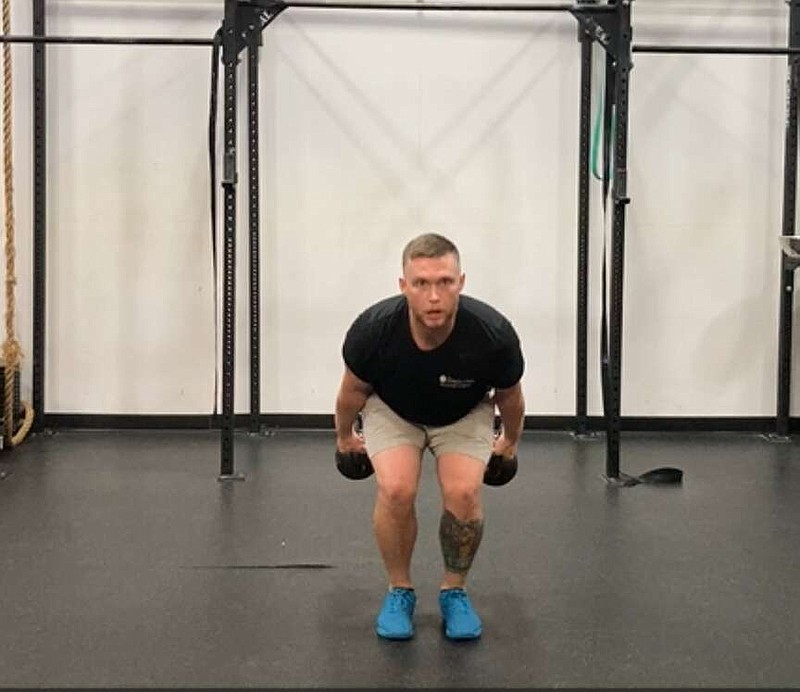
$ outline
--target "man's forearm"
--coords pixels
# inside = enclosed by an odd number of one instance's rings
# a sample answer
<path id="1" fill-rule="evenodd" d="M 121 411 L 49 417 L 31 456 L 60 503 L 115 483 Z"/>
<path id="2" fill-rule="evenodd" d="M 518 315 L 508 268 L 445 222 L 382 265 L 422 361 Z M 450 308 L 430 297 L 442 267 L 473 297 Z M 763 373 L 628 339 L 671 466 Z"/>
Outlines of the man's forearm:
<path id="1" fill-rule="evenodd" d="M 336 399 L 335 416 L 335 427 L 337 438 L 344 438 L 350 436 L 352 432 L 352 428 L 357 415 L 362 409 L 368 397 L 368 394 L 358 391 L 351 390 L 344 392 L 340 392 Z"/>
<path id="2" fill-rule="evenodd" d="M 496 398 L 496 402 L 499 410 L 502 426 L 503 434 L 508 441 L 514 444 L 518 443 L 522 433 L 524 423 L 525 407 L 524 397 L 520 388 L 504 394 Z"/>

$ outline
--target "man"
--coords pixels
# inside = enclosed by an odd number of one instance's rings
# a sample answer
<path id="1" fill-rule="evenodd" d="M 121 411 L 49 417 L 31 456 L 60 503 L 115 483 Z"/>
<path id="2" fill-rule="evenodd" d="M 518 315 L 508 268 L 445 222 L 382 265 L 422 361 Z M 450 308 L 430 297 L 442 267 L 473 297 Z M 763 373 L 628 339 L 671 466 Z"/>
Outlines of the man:
<path id="1" fill-rule="evenodd" d="M 362 312 L 348 329 L 342 349 L 345 368 L 335 405 L 336 447 L 341 452 L 367 452 L 374 468 L 377 490 L 373 514 L 374 533 L 390 584 L 376 622 L 376 634 L 387 639 L 411 639 L 416 596 L 409 568 L 417 534 L 415 506 L 424 449 L 430 449 L 435 458 L 443 506 L 438 534 L 445 565 L 438 598 L 447 638 L 472 640 L 482 634 L 482 624 L 465 589 L 468 573 L 481 541 L 484 524 L 481 497 L 484 469 L 492 453 L 515 457 L 524 422 L 525 405 L 520 381 L 525 366 L 519 339 L 510 322 L 491 306 L 461 293 L 465 282 L 457 247 L 444 236 L 431 233 L 412 239 L 403 250 L 400 294 L 380 301 Z M 494 427 L 496 409 L 500 413 L 501 431 L 496 437 Z M 353 427 L 360 413 L 363 426 L 360 435 Z"/>

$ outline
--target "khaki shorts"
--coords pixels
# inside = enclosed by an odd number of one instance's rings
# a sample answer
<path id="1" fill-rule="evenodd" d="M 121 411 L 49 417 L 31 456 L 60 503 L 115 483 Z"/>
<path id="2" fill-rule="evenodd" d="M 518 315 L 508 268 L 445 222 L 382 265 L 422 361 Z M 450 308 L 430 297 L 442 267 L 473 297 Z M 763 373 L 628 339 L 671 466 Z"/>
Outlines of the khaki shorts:
<path id="1" fill-rule="evenodd" d="M 427 426 L 411 423 L 400 417 L 373 393 L 367 400 L 362 411 L 362 432 L 364 436 L 367 453 L 372 457 L 388 449 L 398 446 L 413 446 L 422 451 L 428 447 L 436 458 L 443 454 L 455 453 L 473 457 L 487 464 L 493 448 L 495 407 L 493 401 L 488 398 L 481 402 L 471 411 L 453 424 L 442 426 Z"/>

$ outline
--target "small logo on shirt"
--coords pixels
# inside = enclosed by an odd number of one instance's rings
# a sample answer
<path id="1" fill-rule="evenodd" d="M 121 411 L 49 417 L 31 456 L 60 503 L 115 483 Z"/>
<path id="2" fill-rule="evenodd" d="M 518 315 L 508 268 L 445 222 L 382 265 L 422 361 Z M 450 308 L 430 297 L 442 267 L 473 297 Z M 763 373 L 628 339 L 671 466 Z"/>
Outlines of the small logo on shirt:
<path id="1" fill-rule="evenodd" d="M 458 379 L 443 374 L 439 376 L 440 387 L 454 389 L 465 389 L 470 387 L 475 384 L 475 380 L 469 379 Z"/>

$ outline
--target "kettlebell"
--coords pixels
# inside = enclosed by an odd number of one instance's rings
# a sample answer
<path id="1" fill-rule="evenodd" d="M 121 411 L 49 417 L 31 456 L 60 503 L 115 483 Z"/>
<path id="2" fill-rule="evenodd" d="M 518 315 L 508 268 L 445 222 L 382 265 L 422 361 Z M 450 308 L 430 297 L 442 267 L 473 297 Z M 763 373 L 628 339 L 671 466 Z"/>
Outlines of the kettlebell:
<path id="1" fill-rule="evenodd" d="M 495 486 L 501 486 L 506 484 L 512 480 L 517 473 L 518 465 L 518 460 L 516 454 L 512 457 L 508 458 L 498 454 L 492 454 L 485 470 L 483 481 L 486 485 Z"/>
<path id="2" fill-rule="evenodd" d="M 374 473 L 374 469 L 370 460 L 366 452 L 342 452 L 337 449 L 335 453 L 336 466 L 340 473 L 347 478 L 353 480 L 362 480 L 367 478 Z"/>

